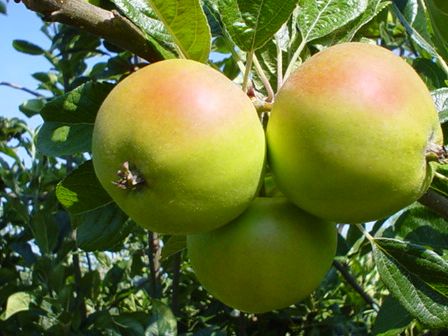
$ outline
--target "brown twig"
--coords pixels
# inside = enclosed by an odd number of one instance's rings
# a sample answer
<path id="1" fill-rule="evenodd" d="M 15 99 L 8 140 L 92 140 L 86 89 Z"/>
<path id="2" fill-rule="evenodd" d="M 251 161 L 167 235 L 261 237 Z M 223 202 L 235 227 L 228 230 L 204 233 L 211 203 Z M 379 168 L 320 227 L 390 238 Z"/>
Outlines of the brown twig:
<path id="1" fill-rule="evenodd" d="M 155 62 L 163 59 L 162 55 L 153 45 L 148 42 L 144 33 L 129 20 L 116 11 L 109 11 L 93 5 L 84 0 L 21 0 L 28 9 L 43 15 L 44 20 L 51 22 L 57 22 L 76 27 L 82 30 L 104 38 L 113 44 L 119 47 L 130 51 L 148 61 Z"/>
<path id="2" fill-rule="evenodd" d="M 149 248 L 148 252 L 150 273 L 150 280 L 151 296 L 154 298 L 160 298 L 162 293 L 161 292 L 160 266 L 161 248 L 158 233 L 150 232 L 148 234 L 148 242 Z"/>
<path id="3" fill-rule="evenodd" d="M 180 271 L 182 258 L 182 254 L 183 253 L 179 252 L 175 254 L 174 259 L 172 286 L 172 293 L 171 308 L 174 314 L 177 316 L 179 312 L 179 291 L 180 275 Z"/>
<path id="4" fill-rule="evenodd" d="M 6 86 L 15 89 L 23 91 L 28 93 L 36 97 L 43 97 L 45 96 L 35 91 L 29 89 L 25 87 L 23 87 L 13 83 L 7 82 L 2 81 L 1 83 L 0 81 L 0 86 Z"/>
<path id="5" fill-rule="evenodd" d="M 371 296 L 368 295 L 361 286 L 357 283 L 355 279 L 349 271 L 348 266 L 339 262 L 340 261 L 334 260 L 333 265 L 340 273 L 347 282 L 365 301 L 369 305 L 376 310 L 377 310 L 379 306 L 378 305 Z"/>
<path id="6" fill-rule="evenodd" d="M 75 280 L 75 287 L 76 297 L 75 301 L 77 302 L 81 318 L 81 323 L 82 323 L 86 320 L 87 316 L 87 311 L 83 293 L 81 288 L 82 274 L 81 270 L 79 257 L 77 252 L 77 248 L 72 252 L 74 252 L 72 258 L 72 264 Z"/>
<path id="7" fill-rule="evenodd" d="M 244 312 L 240 312 L 237 323 L 238 325 L 238 336 L 247 336 L 247 317 L 245 313 Z"/>
<path id="8" fill-rule="evenodd" d="M 448 220 L 448 198 L 447 198 L 441 194 L 432 189 L 429 189 L 418 201 L 432 210 L 442 217 Z"/>

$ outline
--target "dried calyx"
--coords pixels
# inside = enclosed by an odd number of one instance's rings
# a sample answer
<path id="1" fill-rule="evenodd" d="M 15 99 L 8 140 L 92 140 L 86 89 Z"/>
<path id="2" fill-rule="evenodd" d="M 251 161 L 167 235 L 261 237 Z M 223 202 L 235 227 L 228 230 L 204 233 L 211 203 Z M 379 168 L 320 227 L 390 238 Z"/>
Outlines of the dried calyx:
<path id="1" fill-rule="evenodd" d="M 137 170 L 133 166 L 131 169 L 129 162 L 127 161 L 123 163 L 123 164 L 121 169 L 117 171 L 117 176 L 120 178 L 116 181 L 111 182 L 118 187 L 125 190 L 133 190 L 137 189 L 140 185 L 144 184 L 144 179 Z"/>
<path id="2" fill-rule="evenodd" d="M 427 161 L 436 161 L 443 164 L 448 163 L 448 154 L 447 147 L 439 144 L 431 143 L 430 143 L 426 149 L 426 157 Z"/>

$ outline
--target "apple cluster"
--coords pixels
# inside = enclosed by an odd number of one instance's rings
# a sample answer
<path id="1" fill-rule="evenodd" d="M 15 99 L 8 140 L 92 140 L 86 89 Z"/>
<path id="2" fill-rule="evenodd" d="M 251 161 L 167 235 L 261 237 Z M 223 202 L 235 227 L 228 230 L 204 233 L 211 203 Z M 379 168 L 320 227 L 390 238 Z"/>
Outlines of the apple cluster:
<path id="1" fill-rule="evenodd" d="M 433 172 L 427 160 L 428 152 L 442 143 L 441 127 L 428 90 L 410 65 L 388 50 L 368 44 L 346 43 L 331 47 L 311 57 L 292 74 L 277 93 L 265 134 L 251 100 L 232 82 L 219 72 L 203 64 L 188 60 L 168 60 L 152 64 L 132 74 L 118 84 L 102 104 L 96 120 L 93 137 L 93 163 L 98 179 L 117 204 L 139 225 L 156 232 L 187 235 L 188 254 L 199 281 L 212 295 L 230 306 L 243 311 L 258 313 L 286 307 L 307 297 L 320 283 L 331 265 L 337 246 L 336 223 L 358 223 L 388 216 L 418 199 L 428 189 Z M 267 169 L 271 172 L 282 197 L 257 197 Z"/>

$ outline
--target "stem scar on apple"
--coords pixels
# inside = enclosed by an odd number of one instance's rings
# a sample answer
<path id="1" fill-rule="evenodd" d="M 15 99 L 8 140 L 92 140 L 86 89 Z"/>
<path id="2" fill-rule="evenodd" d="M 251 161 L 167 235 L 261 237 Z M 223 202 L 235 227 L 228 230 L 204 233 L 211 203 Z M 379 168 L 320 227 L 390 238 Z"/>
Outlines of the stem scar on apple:
<path id="1" fill-rule="evenodd" d="M 116 181 L 112 181 L 113 184 L 120 188 L 124 190 L 135 190 L 141 185 L 145 183 L 145 181 L 135 167 L 131 169 L 128 160 L 122 164 L 122 168 L 117 171 L 117 176 L 120 178 Z"/>

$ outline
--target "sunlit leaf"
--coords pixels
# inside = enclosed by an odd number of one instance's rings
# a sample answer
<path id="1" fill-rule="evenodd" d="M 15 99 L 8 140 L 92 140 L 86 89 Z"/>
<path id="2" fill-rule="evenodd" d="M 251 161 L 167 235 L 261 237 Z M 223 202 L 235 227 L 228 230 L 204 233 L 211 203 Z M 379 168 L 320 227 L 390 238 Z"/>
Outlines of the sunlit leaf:
<path id="1" fill-rule="evenodd" d="M 30 99 L 25 101 L 20 105 L 19 106 L 19 110 L 24 113 L 27 117 L 31 117 L 40 113 L 42 109 L 45 105 L 46 103 L 46 99 L 44 98 L 36 98 L 34 99 Z"/>
<path id="2" fill-rule="evenodd" d="M 39 131 L 37 139 L 37 148 L 42 153 L 49 156 L 56 156 L 71 155 L 77 153 L 89 152 L 91 149 L 91 141 L 93 129 L 93 125 L 89 124 L 79 124 L 67 125 L 66 123 L 56 122 L 45 122 L 41 129 Z"/>
<path id="3" fill-rule="evenodd" d="M 48 102 L 42 109 L 41 114 L 44 120 L 48 122 L 60 122 L 70 124 L 93 124 L 96 118 L 96 114 L 104 100 L 113 88 L 114 85 L 107 83 L 88 82 L 73 90 Z"/>
<path id="4" fill-rule="evenodd" d="M 6 320 L 13 315 L 19 312 L 28 310 L 32 299 L 32 295 L 30 293 L 24 292 L 18 292 L 9 296 L 6 304 L 6 308 L 4 312 L 1 317 L 2 320 Z"/>
<path id="5" fill-rule="evenodd" d="M 148 40 L 153 46 L 165 59 L 172 58 L 176 55 L 173 54 L 174 47 L 174 43 L 172 38 L 168 31 L 165 28 L 163 24 L 158 18 L 146 0 L 111 0 L 124 14 L 127 17 L 141 29 L 145 33 Z"/>
<path id="6" fill-rule="evenodd" d="M 433 57 L 437 58 L 437 53 L 432 45 L 431 41 L 428 41 L 409 23 L 397 7 L 393 2 L 392 6 L 393 12 L 397 17 L 406 30 L 406 31 L 410 37 L 419 47 L 423 49 L 427 52 Z"/>
<path id="7" fill-rule="evenodd" d="M 439 114 L 439 118 L 442 124 L 448 120 L 448 88 L 441 88 L 431 92 L 432 97 L 437 110 Z"/>
<path id="8" fill-rule="evenodd" d="M 347 1 L 337 0 L 299 0 L 300 12 L 299 10 L 298 20 L 299 28 L 302 34 L 303 39 L 308 42 L 327 35 L 343 26 L 360 16 L 367 8 L 368 4 L 368 0 L 351 0 Z"/>
<path id="9" fill-rule="evenodd" d="M 176 319 L 170 308 L 162 302 L 157 300 L 152 300 L 151 320 L 148 326 L 145 331 L 145 336 L 157 336 L 162 335 L 169 336 L 173 336 L 177 335 L 177 324 Z"/>
<path id="10" fill-rule="evenodd" d="M 429 16 L 431 20 L 434 37 L 434 41 L 439 52 L 447 61 L 448 59 L 448 9 L 446 5 L 446 1 L 434 0 L 425 0 L 426 5 L 429 13 Z"/>
<path id="11" fill-rule="evenodd" d="M 71 173 L 62 181 L 56 186 L 56 195 L 60 203 L 72 213 L 75 214 L 92 210 L 112 202 L 112 200 L 105 190 L 102 187 L 95 174 L 92 161 L 87 161 Z"/>
<path id="12" fill-rule="evenodd" d="M 435 253 L 420 246 L 394 239 L 376 238 L 372 244 L 375 261 L 381 278 L 391 293 L 410 314 L 419 320 L 424 324 L 432 328 L 448 328 L 448 264 L 445 260 Z"/>
<path id="13" fill-rule="evenodd" d="M 263 46 L 280 28 L 287 20 L 292 13 L 297 4 L 297 0 L 286 0 L 282 1 L 272 0 L 219 0 L 218 4 L 222 20 L 227 30 L 231 37 L 240 49 L 247 51 L 255 50 Z"/>
<path id="14" fill-rule="evenodd" d="M 157 17 L 162 21 L 166 29 L 170 34 L 173 40 L 183 55 L 188 58 L 201 62 L 207 62 L 211 47 L 211 36 L 210 29 L 208 25 L 206 17 L 203 11 L 199 0 L 148 0 Z"/>

